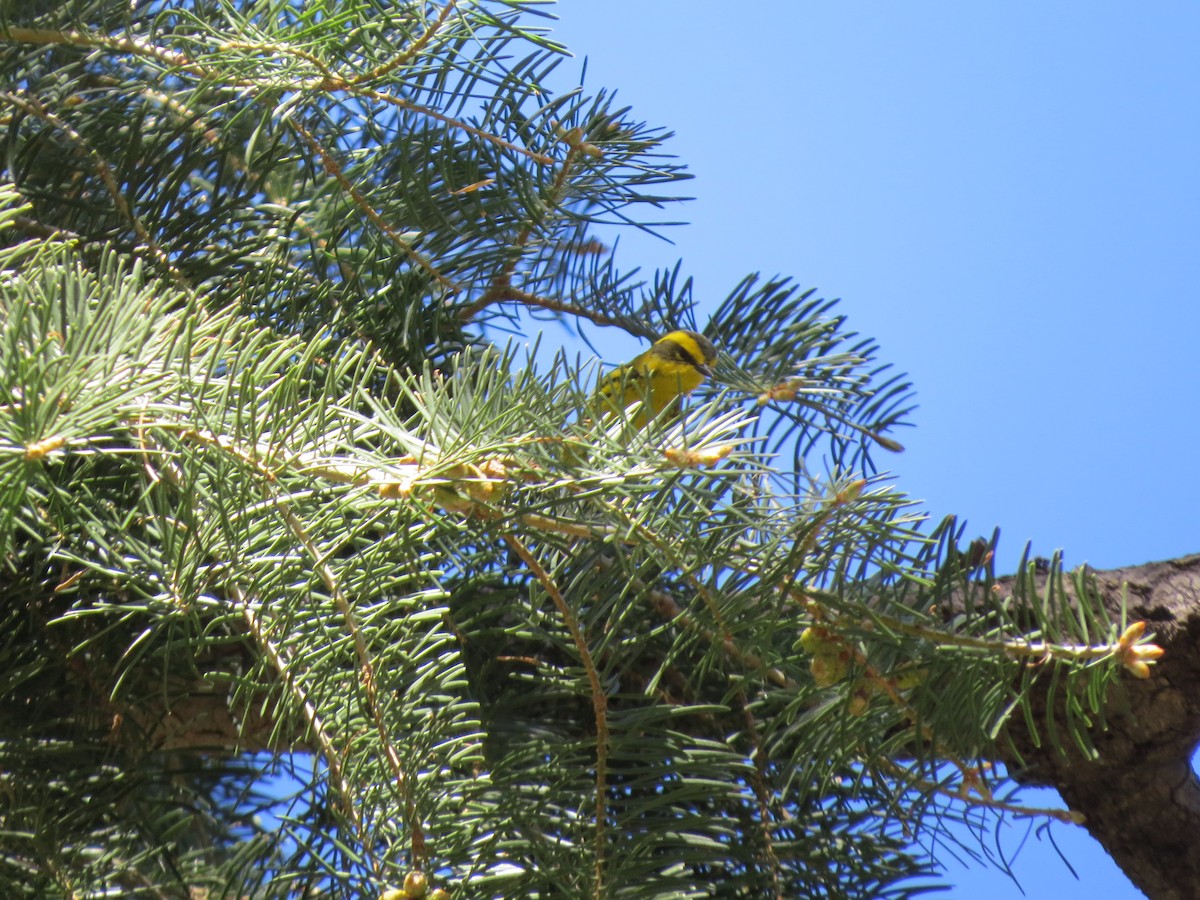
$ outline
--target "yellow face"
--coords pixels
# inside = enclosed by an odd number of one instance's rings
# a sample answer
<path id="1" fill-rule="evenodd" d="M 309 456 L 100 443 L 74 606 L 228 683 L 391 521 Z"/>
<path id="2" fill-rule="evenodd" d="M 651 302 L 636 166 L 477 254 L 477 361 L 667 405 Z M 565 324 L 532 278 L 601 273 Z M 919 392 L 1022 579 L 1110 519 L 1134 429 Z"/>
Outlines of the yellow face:
<path id="1" fill-rule="evenodd" d="M 712 374 L 712 367 L 717 358 L 717 352 L 713 344 L 705 337 L 697 332 L 686 330 L 676 330 L 658 340 L 648 352 L 649 356 L 661 364 L 678 365 L 691 370 L 688 376 L 693 383 L 684 392 L 690 392 Z"/>

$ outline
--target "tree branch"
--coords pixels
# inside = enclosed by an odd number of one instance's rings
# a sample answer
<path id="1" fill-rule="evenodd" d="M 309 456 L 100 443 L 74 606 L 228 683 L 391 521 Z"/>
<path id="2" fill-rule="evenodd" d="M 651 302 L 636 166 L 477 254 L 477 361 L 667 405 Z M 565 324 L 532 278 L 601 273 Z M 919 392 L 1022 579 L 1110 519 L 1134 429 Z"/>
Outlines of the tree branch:
<path id="1" fill-rule="evenodd" d="M 1099 757 L 1090 761 L 1076 747 L 1064 744 L 1062 751 L 1046 744 L 1036 745 L 1019 720 L 1013 722 L 1008 733 L 1026 764 L 1008 760 L 1017 782 L 1057 787 L 1070 808 L 1086 815 L 1086 826 L 1138 888 L 1155 900 L 1183 900 L 1200 896 L 1200 784 L 1189 762 L 1200 736 L 1200 554 L 1189 557 L 1096 573 L 1096 587 L 1115 620 L 1125 595 L 1130 619 L 1147 621 L 1165 652 L 1149 679 L 1122 678 L 1118 694 L 1106 707 L 1108 728 L 1091 733 Z"/>

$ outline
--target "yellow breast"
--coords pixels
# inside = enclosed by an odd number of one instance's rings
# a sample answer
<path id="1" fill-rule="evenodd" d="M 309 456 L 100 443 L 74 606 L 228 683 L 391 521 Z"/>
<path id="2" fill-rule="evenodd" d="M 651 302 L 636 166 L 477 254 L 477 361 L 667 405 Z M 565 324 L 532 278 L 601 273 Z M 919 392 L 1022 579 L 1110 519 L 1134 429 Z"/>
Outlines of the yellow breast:
<path id="1" fill-rule="evenodd" d="M 669 408 L 675 416 L 680 409 L 680 398 L 697 388 L 704 380 L 716 358 L 716 350 L 706 338 L 692 331 L 675 331 L 665 336 L 629 363 L 620 367 L 600 380 L 595 396 L 598 417 L 611 418 L 639 402 L 642 406 L 630 419 L 631 426 L 638 431 Z"/>

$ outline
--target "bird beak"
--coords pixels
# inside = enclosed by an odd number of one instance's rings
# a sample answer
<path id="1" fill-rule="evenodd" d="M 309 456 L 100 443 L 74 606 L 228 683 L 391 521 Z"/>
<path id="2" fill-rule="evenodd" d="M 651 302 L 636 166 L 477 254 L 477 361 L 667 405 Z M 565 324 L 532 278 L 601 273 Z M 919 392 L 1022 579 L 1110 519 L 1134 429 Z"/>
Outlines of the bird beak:
<path id="1" fill-rule="evenodd" d="M 709 378 L 713 376 L 713 370 L 711 366 L 705 364 L 701 364 L 696 366 L 697 370 L 704 376 Z"/>

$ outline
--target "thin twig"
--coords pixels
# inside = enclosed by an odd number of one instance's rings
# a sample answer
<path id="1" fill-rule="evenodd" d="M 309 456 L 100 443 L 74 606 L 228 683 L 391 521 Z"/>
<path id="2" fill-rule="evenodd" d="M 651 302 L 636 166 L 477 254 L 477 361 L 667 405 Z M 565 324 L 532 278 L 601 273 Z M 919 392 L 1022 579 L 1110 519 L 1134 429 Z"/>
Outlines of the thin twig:
<path id="1" fill-rule="evenodd" d="M 606 830 L 606 773 L 609 733 L 607 717 L 607 698 L 583 631 L 561 592 L 551 577 L 522 542 L 510 534 L 506 534 L 503 539 L 513 552 L 517 554 L 551 597 L 571 635 L 589 680 L 596 726 L 596 790 L 595 807 L 596 829 L 595 838 L 594 897 L 598 900 L 604 896 L 604 866 Z"/>
<path id="2" fill-rule="evenodd" d="M 510 301 L 529 307 L 565 313 L 576 317 L 586 319 L 601 327 L 618 327 L 628 330 L 625 322 L 604 313 L 574 303 L 532 293 L 505 285 L 494 285 L 475 301 L 459 308 L 458 315 L 461 321 L 468 322 L 490 305 L 501 302 Z"/>
<path id="3" fill-rule="evenodd" d="M 876 757 L 875 762 L 880 768 L 888 771 L 912 789 L 940 795 L 974 806 L 993 809 L 1019 816 L 1032 817 L 1048 817 L 1067 824 L 1083 824 L 1083 815 L 1075 811 L 1023 806 L 996 800 L 992 797 L 973 794 L 966 790 L 951 790 L 935 782 L 924 779 L 909 780 L 903 770 L 887 757 Z"/>
<path id="4" fill-rule="evenodd" d="M 393 229 L 353 184 L 333 157 L 305 128 L 293 119 L 288 119 L 289 124 L 322 160 L 326 172 L 334 178 L 342 189 L 351 197 L 355 204 L 400 250 L 430 275 L 442 286 L 452 293 L 458 292 L 460 288 L 451 280 L 439 272 L 430 260 L 417 251 Z"/>
<path id="5" fill-rule="evenodd" d="M 91 160 L 93 168 L 112 198 L 119 214 L 128 221 L 140 239 L 149 250 L 155 262 L 167 272 L 180 288 L 190 292 L 190 285 L 179 269 L 171 263 L 169 258 L 130 207 L 114 176 L 112 166 L 69 124 L 47 109 L 35 98 L 9 92 L 1 92 L 0 102 L 6 102 L 21 109 L 57 129 Z"/>
<path id="6" fill-rule="evenodd" d="M 770 795 L 767 789 L 766 762 L 767 758 L 754 716 L 749 708 L 744 690 L 739 687 L 736 696 L 753 750 L 751 757 L 754 767 L 752 784 L 758 803 L 761 830 L 774 893 L 776 900 L 784 900 L 780 880 L 780 864 L 774 845 L 772 830 L 772 815 L 770 805 Z"/>
<path id="7" fill-rule="evenodd" d="M 554 161 L 552 157 L 513 143 L 497 135 L 472 126 L 461 120 L 424 106 L 387 93 L 339 81 L 333 83 L 314 86 L 330 92 L 344 90 L 428 117 L 502 148 L 522 155 L 542 165 L 552 165 Z"/>
<path id="8" fill-rule="evenodd" d="M 496 276 L 492 285 L 479 300 L 459 310 L 459 321 L 467 322 L 490 304 L 512 297 L 515 290 L 512 282 L 519 262 L 536 226 L 545 215 L 531 216 L 518 232 L 510 248 L 511 255 L 502 272 Z M 576 162 L 583 154 L 577 128 L 567 140 L 568 150 L 553 179 L 547 194 L 543 199 L 543 208 L 555 207 L 563 195 L 571 172 Z M 546 298 L 547 303 L 555 302 Z"/>
<path id="9" fill-rule="evenodd" d="M 22 28 L 9 28 L 0 33 L 0 41 L 7 37 L 21 43 L 44 44 L 62 44 L 125 52 L 153 59 L 209 83 L 235 89 L 304 91 L 324 93 L 346 92 L 356 94 L 417 113 L 531 159 L 542 165 L 552 165 L 552 157 L 525 148 L 448 115 L 393 95 L 367 88 L 358 83 L 360 76 L 348 79 L 330 72 L 319 59 L 288 45 L 259 45 L 230 42 L 224 46 L 268 49 L 274 53 L 292 55 L 305 60 L 322 72 L 320 77 L 277 83 L 271 81 L 242 78 L 223 80 L 211 69 L 196 63 L 183 53 L 157 46 L 139 38 L 118 38 L 72 31 L 58 31 Z"/>
<path id="10" fill-rule="evenodd" d="M 356 76 L 347 82 L 351 85 L 357 86 L 368 81 L 377 81 L 408 62 L 426 46 L 445 22 L 451 12 L 456 6 L 458 0 L 448 0 L 439 13 L 435 21 L 424 31 L 420 37 L 390 61 L 374 69 Z"/>
<path id="11" fill-rule="evenodd" d="M 1123 646 L 1121 642 L 1097 644 L 1057 644 L 1053 642 L 1004 639 L 990 639 L 955 633 L 902 620 L 877 611 L 872 611 L 871 618 L 884 627 L 910 636 L 924 639 L 939 645 L 983 651 L 1037 661 L 1052 659 L 1075 661 L 1101 659 L 1116 655 Z M 807 588 L 790 590 L 792 597 L 803 603 L 824 601 L 827 597 L 822 592 Z"/>

